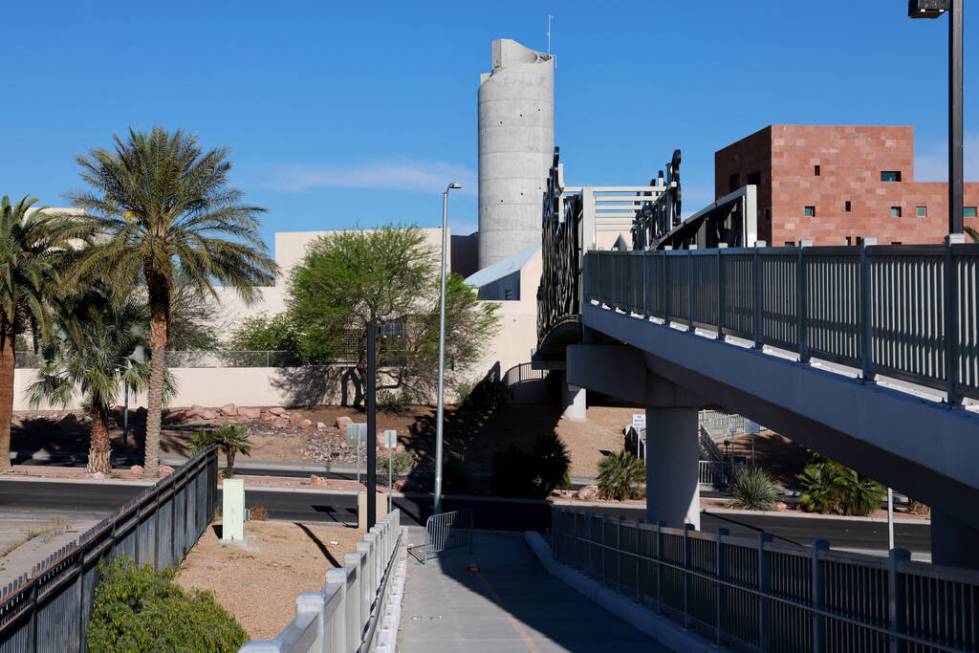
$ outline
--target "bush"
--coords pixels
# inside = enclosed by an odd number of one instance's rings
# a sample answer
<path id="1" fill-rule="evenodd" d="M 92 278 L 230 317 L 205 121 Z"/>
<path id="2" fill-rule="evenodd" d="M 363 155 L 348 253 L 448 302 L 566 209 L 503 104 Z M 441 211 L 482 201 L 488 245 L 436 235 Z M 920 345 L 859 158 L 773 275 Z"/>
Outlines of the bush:
<path id="1" fill-rule="evenodd" d="M 415 456 L 410 452 L 402 451 L 400 452 L 394 452 L 392 456 L 392 472 L 394 480 L 400 478 L 408 474 L 415 467 L 416 463 Z"/>
<path id="2" fill-rule="evenodd" d="M 643 461 L 639 459 L 625 449 L 618 453 L 606 456 L 599 464 L 599 471 L 597 482 L 600 496 L 605 499 L 622 500 L 635 497 L 637 493 L 636 486 L 645 480 L 645 469 Z"/>
<path id="3" fill-rule="evenodd" d="M 117 556 L 110 564 L 100 563 L 99 570 L 101 581 L 95 591 L 94 603 L 86 641 L 90 653 L 129 653 L 135 651 L 218 653 L 235 652 L 247 639 L 247 635 L 238 623 L 218 604 L 210 593 L 184 590 L 173 581 L 174 572 L 171 568 L 156 572 L 151 566 L 137 567 L 131 559 Z"/>
<path id="4" fill-rule="evenodd" d="M 879 507 L 886 493 L 886 487 L 836 462 L 814 455 L 812 460 L 798 477 L 804 490 L 800 502 L 803 509 L 810 512 L 828 513 L 846 515 L 868 515 Z"/>
<path id="5" fill-rule="evenodd" d="M 298 330 L 285 312 L 271 317 L 262 315 L 244 320 L 240 326 L 233 331 L 227 344 L 229 349 L 240 351 L 284 351 L 296 354 L 300 351 L 300 335 Z"/>
<path id="6" fill-rule="evenodd" d="M 191 442 L 195 452 L 199 451 L 215 444 L 226 454 L 226 468 L 224 474 L 224 478 L 231 478 L 234 474 L 234 464 L 237 453 L 250 456 L 252 445 L 249 440 L 250 436 L 246 425 L 228 424 L 217 429 L 200 431 L 192 435 Z"/>
<path id="7" fill-rule="evenodd" d="M 549 496 L 557 488 L 565 489 L 570 487 L 569 469 L 570 465 L 570 457 L 566 446 L 555 433 L 538 435 L 530 452 L 524 451 L 512 445 L 495 456 L 491 486 L 494 493 L 500 496 L 531 498 L 543 498 Z"/>
<path id="8" fill-rule="evenodd" d="M 757 468 L 743 470 L 737 474 L 731 489 L 734 500 L 733 505 L 738 508 L 749 510 L 772 510 L 778 498 L 778 491 L 771 477 L 763 470 Z"/>
<path id="9" fill-rule="evenodd" d="M 377 407 L 381 412 L 393 414 L 402 414 L 406 412 L 409 404 L 408 399 L 404 393 L 384 392 L 379 395 L 377 403 Z"/>

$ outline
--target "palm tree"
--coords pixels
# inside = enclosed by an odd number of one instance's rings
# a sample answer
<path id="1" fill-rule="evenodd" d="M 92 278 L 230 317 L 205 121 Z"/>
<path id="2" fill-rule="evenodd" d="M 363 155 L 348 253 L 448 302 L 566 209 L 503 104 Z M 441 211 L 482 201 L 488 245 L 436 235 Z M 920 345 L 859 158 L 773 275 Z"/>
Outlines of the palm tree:
<path id="1" fill-rule="evenodd" d="M 165 367 L 164 354 L 167 346 L 172 293 L 178 273 L 193 290 L 216 297 L 214 283 L 235 287 L 245 302 L 257 298 L 256 286 L 271 284 L 276 268 L 258 234 L 258 215 L 265 209 L 241 204 L 243 194 L 227 185 L 231 165 L 224 147 L 203 152 L 194 137 L 179 130 L 171 132 L 156 127 L 149 132 L 129 131 L 127 140 L 115 135 L 113 149 L 96 149 L 76 159 L 82 169 L 81 176 L 92 189 L 72 196 L 73 202 L 88 213 L 88 221 L 105 239 L 85 253 L 75 271 L 76 277 L 102 269 L 110 286 L 125 292 L 139 282 L 145 284 L 148 298 L 151 354 L 144 467 L 149 475 L 157 475 Z"/>
<path id="2" fill-rule="evenodd" d="M 131 356 L 136 348 L 146 343 L 146 307 L 129 298 L 118 305 L 114 305 L 110 293 L 103 287 L 96 285 L 85 292 L 65 299 L 58 305 L 56 334 L 44 350 L 44 361 L 38 373 L 38 378 L 27 390 L 30 401 L 35 407 L 45 401 L 70 406 L 76 391 L 81 395 L 83 405 L 91 418 L 91 432 L 87 471 L 110 473 L 110 408 L 124 387 L 141 390 L 146 388 L 149 378 L 149 363 L 135 361 Z"/>
<path id="3" fill-rule="evenodd" d="M 86 225 L 61 215 L 54 215 L 33 207 L 37 200 L 25 197 L 14 205 L 6 195 L 0 201 L 0 472 L 10 471 L 10 430 L 13 408 L 15 357 L 15 343 L 17 335 L 30 331 L 35 345 L 49 335 L 49 302 L 60 290 L 62 275 L 68 262 L 73 240 L 84 238 L 88 234 Z"/>

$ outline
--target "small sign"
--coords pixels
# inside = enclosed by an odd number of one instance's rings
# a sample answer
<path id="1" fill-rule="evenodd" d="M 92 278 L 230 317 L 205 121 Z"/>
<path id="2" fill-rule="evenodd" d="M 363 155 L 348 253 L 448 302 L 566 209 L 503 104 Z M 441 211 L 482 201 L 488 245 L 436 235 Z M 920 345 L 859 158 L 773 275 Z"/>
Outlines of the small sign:
<path id="1" fill-rule="evenodd" d="M 632 427 L 637 430 L 646 428 L 646 413 L 634 413 L 632 416 Z"/>
<path id="2" fill-rule="evenodd" d="M 386 448 L 390 449 L 394 449 L 397 445 L 397 431 L 393 429 L 388 429 L 384 431 L 385 440 L 385 444 Z"/>
<path id="3" fill-rule="evenodd" d="M 243 479 L 225 479 L 223 483 L 222 502 L 222 541 L 240 541 L 244 540 L 243 525 L 245 517 L 245 492 Z"/>
<path id="4" fill-rule="evenodd" d="M 357 448 L 366 444 L 367 427 L 366 423 L 350 423 L 347 427 L 347 441 L 348 447 Z"/>

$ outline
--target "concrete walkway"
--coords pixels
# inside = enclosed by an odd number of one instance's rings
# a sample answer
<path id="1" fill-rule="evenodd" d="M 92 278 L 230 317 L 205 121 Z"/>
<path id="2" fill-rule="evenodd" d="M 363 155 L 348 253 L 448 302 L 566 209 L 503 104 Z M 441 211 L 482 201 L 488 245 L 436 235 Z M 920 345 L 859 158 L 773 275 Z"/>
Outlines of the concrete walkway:
<path id="1" fill-rule="evenodd" d="M 424 566 L 409 556 L 404 604 L 398 639 L 400 653 L 437 653 L 441 652 L 492 653 L 522 652 L 541 653 L 564 652 L 667 651 L 645 635 L 601 608 L 552 576 L 542 568 L 520 534 L 485 532 L 476 534 L 472 553 L 462 550 L 446 553 L 441 560 L 430 560 Z M 409 541 L 423 539 L 422 529 L 411 529 Z M 479 572 L 468 570 L 469 563 L 478 564 Z"/>

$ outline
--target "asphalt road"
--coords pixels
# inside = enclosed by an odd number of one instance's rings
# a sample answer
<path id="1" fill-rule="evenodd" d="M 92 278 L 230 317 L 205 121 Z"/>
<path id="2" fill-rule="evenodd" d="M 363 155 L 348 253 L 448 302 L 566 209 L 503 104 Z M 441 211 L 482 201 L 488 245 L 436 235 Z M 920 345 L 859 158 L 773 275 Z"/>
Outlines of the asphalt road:
<path id="1" fill-rule="evenodd" d="M 764 531 L 781 540 L 807 545 L 816 539 L 827 539 L 834 548 L 865 550 L 884 550 L 887 546 L 886 523 L 804 517 L 703 513 L 701 526 L 706 532 L 726 527 L 732 535 L 753 537 Z M 2 480 L 0 484 L 0 516 L 30 512 L 37 514 L 61 514 L 106 515 L 143 489 L 139 486 Z M 264 506 L 272 520 L 313 521 L 355 524 L 357 519 L 356 496 L 342 494 L 272 491 L 256 489 L 246 492 L 247 507 Z M 446 497 L 444 508 L 450 510 L 462 507 L 473 507 L 477 527 L 531 531 L 546 522 L 550 506 L 541 502 L 473 498 L 469 499 Z M 895 527 L 896 544 L 916 552 L 930 552 L 930 528 L 926 525 L 899 523 Z M 395 497 L 395 506 L 403 511 L 403 523 L 421 525 L 431 510 L 431 499 L 423 496 Z M 633 519 L 641 517 L 643 511 L 638 508 L 603 507 L 585 508 L 609 515 Z"/>

